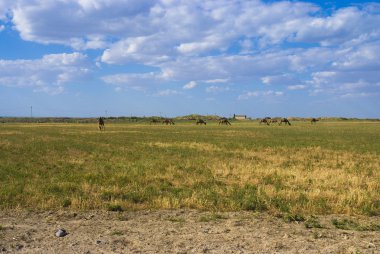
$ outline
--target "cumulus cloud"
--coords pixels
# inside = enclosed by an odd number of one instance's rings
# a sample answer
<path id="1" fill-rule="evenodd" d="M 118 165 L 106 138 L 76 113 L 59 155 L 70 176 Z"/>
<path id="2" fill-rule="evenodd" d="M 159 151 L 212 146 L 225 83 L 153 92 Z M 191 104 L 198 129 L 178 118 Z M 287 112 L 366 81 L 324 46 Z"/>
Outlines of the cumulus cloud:
<path id="1" fill-rule="evenodd" d="M 210 80 L 205 80 L 204 83 L 225 83 L 229 81 L 229 79 L 214 79 Z"/>
<path id="2" fill-rule="evenodd" d="M 122 87 L 128 87 L 137 90 L 146 90 L 147 87 L 149 87 L 160 84 L 164 79 L 163 80 L 162 74 L 154 72 L 151 72 L 147 73 L 135 73 L 121 74 L 107 75 L 102 77 L 102 79 L 105 83 L 118 87 L 120 91 L 121 86 Z"/>
<path id="3" fill-rule="evenodd" d="M 197 85 L 198 84 L 194 81 L 190 81 L 190 82 L 184 85 L 183 88 L 184 89 L 189 90 L 195 88 Z"/>
<path id="4" fill-rule="evenodd" d="M 284 94 L 282 91 L 278 91 L 269 90 L 265 91 L 252 91 L 246 92 L 238 96 L 238 99 L 241 100 L 245 100 L 249 99 L 253 97 L 278 97 L 283 95 Z"/>
<path id="5" fill-rule="evenodd" d="M 288 85 L 301 82 L 293 75 L 288 73 L 287 74 L 283 74 L 270 76 L 266 76 L 261 78 L 261 82 L 264 84 L 269 85 Z"/>
<path id="6" fill-rule="evenodd" d="M 15 6 L 16 2 L 12 0 L 4 0 L 0 1 L 0 20 L 7 20 L 11 9 Z"/>
<path id="7" fill-rule="evenodd" d="M 288 41 L 320 43 L 324 45 L 346 41 L 378 29 L 379 17 L 368 5 L 367 8 L 351 7 L 340 9 L 330 15 L 318 16 L 319 7 L 310 3 L 285 1 L 269 3 L 255 0 L 245 1 L 187 1 L 117 0 L 113 1 L 99 0 L 90 1 L 78 0 L 52 1 L 53 2 L 38 1 L 14 0 L 7 3 L 13 15 L 13 23 L 24 39 L 44 43 L 59 43 L 75 47 L 90 48 L 104 48 L 116 41 L 115 45 L 116 49 L 121 47 L 130 48 L 130 44 L 141 38 L 145 38 L 144 44 L 148 45 L 152 44 L 164 51 L 170 50 L 172 54 L 196 55 L 205 52 L 217 50 L 222 52 L 227 50 L 235 41 L 240 40 L 241 50 L 245 52 L 253 47 L 253 40 L 259 40 L 261 45 L 276 44 Z M 145 54 L 142 48 L 135 52 Z M 117 61 L 112 59 L 103 56 L 111 62 Z M 5 13 L 5 3 L 1 7 Z M 121 45 L 117 41 L 125 41 Z M 108 48 L 112 50 L 113 44 Z M 119 56 L 118 61 L 123 61 Z"/>
<path id="8" fill-rule="evenodd" d="M 219 92 L 223 92 L 230 91 L 230 88 L 229 87 L 217 86 L 213 86 L 215 85 L 211 86 L 210 86 L 206 88 L 206 92 L 213 93 Z"/>
<path id="9" fill-rule="evenodd" d="M 351 84 L 361 83 L 369 85 L 354 88 L 357 93 L 375 93 L 377 88 L 372 85 L 380 82 L 380 77 L 376 72 L 380 67 L 379 61 L 380 49 L 380 5 L 375 3 L 352 6 L 326 11 L 312 3 L 297 1 L 262 1 L 258 0 L 236 1 L 225 0 L 215 1 L 196 0 L 192 1 L 148 0 L 74 0 L 52 1 L 26 0 L 2 0 L 0 4 L 0 18 L 12 23 L 13 29 L 19 32 L 22 39 L 45 44 L 53 43 L 70 46 L 77 50 L 100 49 L 99 61 L 108 65 L 139 64 L 159 69 L 154 73 L 121 73 L 103 76 L 102 80 L 117 87 L 128 87 L 138 89 L 144 89 L 150 86 L 172 81 L 181 84 L 187 84 L 182 89 L 190 89 L 201 83 L 211 84 L 218 83 L 268 85 L 273 89 L 282 89 L 295 90 L 309 88 L 314 91 L 343 94 L 343 89 L 347 94 Z M 205 92 L 222 90 L 220 86 L 209 86 Z M 255 91 L 242 96 L 255 97 Z M 260 91 L 259 96 L 266 95 Z"/>
<path id="10" fill-rule="evenodd" d="M 79 80 L 88 76 L 91 67 L 88 61 L 87 56 L 81 53 L 74 53 L 70 54 L 52 54 L 43 56 L 41 59 L 31 60 L 0 60 L 0 85 L 11 87 L 31 87 L 36 91 L 40 91 L 54 94 L 61 93 L 64 89 L 65 84 L 75 80 Z"/>
<path id="11" fill-rule="evenodd" d="M 152 26 L 145 26 L 143 22 L 140 22 L 149 12 L 154 3 L 152 0 L 117 0 L 113 1 L 101 0 L 88 1 L 84 0 L 44 1 L 36 1 L 16 0 L 11 9 L 13 16 L 12 20 L 23 39 L 43 43 L 57 43 L 71 46 L 75 48 L 79 46 L 93 48 L 97 45 L 100 47 L 107 45 L 105 40 L 109 41 L 115 37 L 143 35 L 151 33 Z"/>
<path id="12" fill-rule="evenodd" d="M 156 96 L 169 96 L 178 95 L 182 94 L 182 93 L 176 90 L 170 89 L 166 89 L 164 90 L 159 91 L 155 94 L 153 95 Z"/>
<path id="13" fill-rule="evenodd" d="M 287 86 L 287 89 L 290 90 L 302 90 L 306 88 L 306 85 L 290 85 L 292 86 Z"/>
<path id="14" fill-rule="evenodd" d="M 313 86 L 316 91 L 336 94 L 340 95 L 349 94 L 369 94 L 378 93 L 379 89 L 378 85 L 380 82 L 378 71 L 380 68 L 380 59 L 376 56 L 380 54 L 380 46 L 376 43 L 367 43 L 354 47 L 346 48 L 332 53 L 334 60 L 327 68 L 323 68 L 319 71 L 315 71 L 311 73 L 311 79 L 305 82 L 308 85 Z"/>

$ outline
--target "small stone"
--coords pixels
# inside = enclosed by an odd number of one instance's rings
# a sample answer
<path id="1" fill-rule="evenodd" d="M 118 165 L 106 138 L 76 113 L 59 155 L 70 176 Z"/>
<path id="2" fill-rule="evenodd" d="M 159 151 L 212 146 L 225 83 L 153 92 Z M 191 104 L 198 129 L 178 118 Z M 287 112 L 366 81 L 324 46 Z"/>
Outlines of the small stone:
<path id="1" fill-rule="evenodd" d="M 69 234 L 67 232 L 65 229 L 60 229 L 54 234 L 58 237 L 63 237 Z"/>
<path id="2" fill-rule="evenodd" d="M 372 243 L 368 243 L 367 248 L 375 248 L 376 246 L 376 245 Z"/>
<path id="3" fill-rule="evenodd" d="M 20 244 L 17 244 L 16 247 L 17 250 L 21 250 L 24 246 Z"/>

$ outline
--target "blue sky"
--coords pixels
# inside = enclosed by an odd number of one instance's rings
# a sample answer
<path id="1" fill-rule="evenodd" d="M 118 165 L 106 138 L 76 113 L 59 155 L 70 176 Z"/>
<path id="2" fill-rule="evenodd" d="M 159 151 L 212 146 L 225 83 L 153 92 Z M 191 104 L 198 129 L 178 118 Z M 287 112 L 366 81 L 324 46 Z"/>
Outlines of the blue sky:
<path id="1" fill-rule="evenodd" d="M 194 113 L 230 116 L 234 114 L 245 114 L 252 117 L 275 116 L 297 116 L 306 117 L 333 116 L 371 118 L 380 118 L 380 3 L 360 1 L 288 1 L 230 0 L 64 0 L 57 1 L 41 0 L 1 0 L 0 5 L 0 116 L 29 116 L 33 105 L 33 116 L 58 116 L 81 117 L 146 115 L 176 116 Z"/>

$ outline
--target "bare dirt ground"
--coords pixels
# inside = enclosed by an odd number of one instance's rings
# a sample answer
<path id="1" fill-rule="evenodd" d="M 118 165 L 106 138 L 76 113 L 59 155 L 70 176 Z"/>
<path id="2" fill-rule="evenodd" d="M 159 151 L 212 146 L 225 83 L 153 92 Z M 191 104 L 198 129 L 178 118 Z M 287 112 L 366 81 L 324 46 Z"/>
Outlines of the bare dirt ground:
<path id="1" fill-rule="evenodd" d="M 344 218 L 340 216 L 321 216 L 317 218 L 323 227 L 307 229 L 303 222 L 295 222 L 287 223 L 283 219 L 263 213 L 236 212 L 232 213 L 212 213 L 188 210 L 115 212 L 98 211 L 88 212 L 69 212 L 65 211 L 36 213 L 36 212 L 0 212 L 0 253 L 353 253 L 380 253 L 380 231 L 360 231 L 336 229 L 330 221 L 334 218 Z M 60 228 L 67 229 L 68 235 L 64 237 L 56 237 L 55 232 Z M 365 218 L 366 222 L 380 223 L 380 217 Z M 358 222 L 362 218 L 353 218 Z"/>

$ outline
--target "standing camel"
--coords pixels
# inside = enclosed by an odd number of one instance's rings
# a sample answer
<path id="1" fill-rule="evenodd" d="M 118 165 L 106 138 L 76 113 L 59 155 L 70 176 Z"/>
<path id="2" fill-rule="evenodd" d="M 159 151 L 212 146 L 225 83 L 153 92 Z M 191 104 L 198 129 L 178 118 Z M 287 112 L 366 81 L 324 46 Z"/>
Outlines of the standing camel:
<path id="1" fill-rule="evenodd" d="M 102 131 L 106 130 L 105 129 L 104 118 L 103 117 L 99 117 L 98 122 L 99 126 L 99 130 Z"/>

